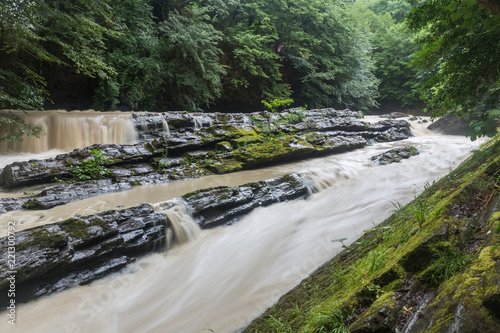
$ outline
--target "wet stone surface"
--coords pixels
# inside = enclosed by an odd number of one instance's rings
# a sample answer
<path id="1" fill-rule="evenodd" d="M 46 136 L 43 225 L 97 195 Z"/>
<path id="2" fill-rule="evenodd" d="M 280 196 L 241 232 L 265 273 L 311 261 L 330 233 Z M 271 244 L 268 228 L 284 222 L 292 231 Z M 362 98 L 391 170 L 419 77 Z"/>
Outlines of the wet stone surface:
<path id="1" fill-rule="evenodd" d="M 372 123 L 363 122 L 361 112 L 346 110 L 323 109 L 306 111 L 290 110 L 277 115 L 267 112 L 259 112 L 248 114 L 236 114 L 169 112 L 164 114 L 146 113 L 134 114 L 134 121 L 145 142 L 129 145 L 97 144 L 49 159 L 18 162 L 6 166 L 0 175 L 0 187 L 12 188 L 45 183 L 47 188 L 38 195 L 29 195 L 25 197 L 0 199 L 0 214 L 18 209 L 46 209 L 94 196 L 129 189 L 134 186 L 147 185 L 195 178 L 213 174 L 219 174 L 260 167 L 284 162 L 346 151 L 363 147 L 370 143 L 405 139 L 412 135 L 407 121 L 393 119 Z M 101 151 L 106 158 L 105 167 L 110 171 L 105 179 L 80 181 L 74 176 L 74 168 L 93 160 L 92 151 Z M 288 116 L 302 111 L 303 121 L 293 124 L 283 120 Z M 394 157 L 406 158 L 400 153 Z M 165 127 L 168 122 L 168 134 Z M 269 124 L 274 125 L 266 129 Z"/>
<path id="2" fill-rule="evenodd" d="M 140 256 L 152 252 L 165 250 L 166 232 L 172 223 L 163 212 L 154 210 L 148 203 L 138 206 L 121 210 L 112 210 L 88 216 L 78 216 L 59 222 L 16 232 L 16 277 L 17 289 L 16 300 L 21 303 L 45 295 L 90 282 L 120 269 Z M 235 187 L 219 187 L 200 190 L 169 201 L 164 206 L 184 205 L 202 229 L 212 228 L 216 226 L 232 224 L 255 208 L 285 201 L 306 198 L 311 192 L 308 180 L 300 175 L 290 175 L 266 181 L 251 183 Z M 5 264 L 0 264 L 0 292 L 5 294 L 11 269 Z M 0 248 L 7 248 L 8 238 L 4 237 L 0 239 Z M 50 201 L 44 201 L 48 206 Z M 46 199 L 52 197 L 47 194 Z"/>

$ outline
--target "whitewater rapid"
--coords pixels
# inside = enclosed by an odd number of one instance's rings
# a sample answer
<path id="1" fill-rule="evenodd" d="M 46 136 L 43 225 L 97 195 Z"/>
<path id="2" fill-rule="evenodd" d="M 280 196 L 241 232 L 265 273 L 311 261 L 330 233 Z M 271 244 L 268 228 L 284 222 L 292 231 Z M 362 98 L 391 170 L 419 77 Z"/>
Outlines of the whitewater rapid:
<path id="1" fill-rule="evenodd" d="M 346 245 L 352 243 L 368 229 L 388 218 L 394 209 L 393 202 L 407 203 L 423 190 L 425 186 L 445 175 L 471 154 L 480 142 L 457 136 L 445 136 L 428 131 L 425 125 L 412 120 L 412 130 L 415 136 L 403 141 L 377 144 L 350 152 L 257 170 L 198 179 L 196 188 L 218 185 L 234 185 L 289 173 L 302 173 L 308 175 L 321 190 L 306 200 L 283 203 L 257 209 L 232 226 L 203 231 L 192 241 L 165 252 L 146 256 L 121 272 L 84 286 L 80 286 L 18 307 L 16 326 L 8 325 L 4 311 L 0 325 L 1 332 L 134 332 L 191 333 L 212 330 L 218 333 L 238 331 L 314 270 L 341 250 L 341 244 L 331 240 L 347 237 Z M 142 193 L 130 191 L 88 199 L 86 203 L 73 203 L 73 208 L 61 207 L 52 219 L 50 211 L 26 213 L 22 212 L 0 216 L 0 226 L 13 219 L 30 220 L 29 214 L 41 224 L 68 217 L 80 206 L 89 214 L 116 207 L 125 202 L 125 206 L 146 202 L 153 204 L 192 190 L 193 183 L 181 182 L 175 193 L 169 192 L 167 184 L 141 188 Z M 393 148 L 416 145 L 420 154 L 402 162 L 383 166 L 374 166 L 369 158 Z"/>

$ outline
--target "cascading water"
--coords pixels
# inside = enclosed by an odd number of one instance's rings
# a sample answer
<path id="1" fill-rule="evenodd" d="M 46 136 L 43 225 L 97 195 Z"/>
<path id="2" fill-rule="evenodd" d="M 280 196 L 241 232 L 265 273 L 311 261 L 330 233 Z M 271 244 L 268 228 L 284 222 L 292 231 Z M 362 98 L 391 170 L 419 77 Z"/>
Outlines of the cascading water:
<path id="1" fill-rule="evenodd" d="M 9 325 L 6 319 L 0 321 L 0 331 L 5 332 L 151 332 L 191 333 L 211 330 L 218 333 L 236 332 L 276 301 L 279 297 L 340 250 L 342 245 L 331 240 L 347 237 L 346 245 L 352 242 L 367 229 L 387 218 L 394 208 L 392 202 L 407 203 L 429 183 L 443 176 L 467 157 L 479 144 L 463 137 L 438 135 L 427 130 L 423 125 L 413 122 L 412 127 L 415 137 L 398 142 L 382 143 L 351 152 L 269 168 L 247 172 L 248 182 L 253 177 L 263 177 L 266 173 L 306 173 L 322 190 L 312 195 L 308 200 L 281 203 L 265 208 L 258 208 L 234 225 L 202 231 L 196 239 L 163 253 L 146 256 L 122 272 L 93 283 L 68 290 L 18 307 L 16 327 Z M 395 164 L 376 166 L 370 162 L 370 157 L 394 148 L 414 144 L 420 151 L 419 155 Z M 120 204 L 126 192 L 107 195 L 108 200 L 116 205 Z M 129 201 L 144 202 L 145 198 L 131 191 Z M 152 191 L 161 202 L 165 200 L 165 190 Z M 229 182 L 233 174 L 219 176 L 222 182 Z M 94 210 L 110 209 L 111 204 L 104 207 L 97 205 Z M 2 226 L 8 220 L 0 218 Z"/>
<path id="2" fill-rule="evenodd" d="M 27 113 L 21 112 L 14 112 L 14 114 L 22 119 L 29 124 L 42 127 L 43 135 L 39 138 L 26 138 L 21 142 L 0 142 L 0 154 L 4 155 L 7 154 L 32 153 L 36 154 L 52 150 L 69 151 L 76 148 L 82 148 L 97 143 L 113 143 L 124 144 L 133 143 L 137 140 L 134 126 L 131 121 L 131 113 L 113 112 L 97 112 L 92 110 L 84 111 L 75 111 L 56 110 L 52 111 L 31 111 Z"/>
<path id="3" fill-rule="evenodd" d="M 200 227 L 194 221 L 190 214 L 189 215 L 186 208 L 181 202 L 171 207 L 172 201 L 167 201 L 151 205 L 156 212 L 161 212 L 166 215 L 169 222 L 168 228 L 166 230 L 166 248 L 170 250 L 175 246 L 187 243 L 198 238 L 201 232 Z M 168 208 L 162 208 L 167 205 Z"/>
<path id="4" fill-rule="evenodd" d="M 193 117 L 194 126 L 194 130 L 197 131 L 198 131 L 204 127 L 208 127 L 212 125 L 213 124 L 213 120 L 209 117 L 205 116 L 195 116 L 197 117 Z"/>

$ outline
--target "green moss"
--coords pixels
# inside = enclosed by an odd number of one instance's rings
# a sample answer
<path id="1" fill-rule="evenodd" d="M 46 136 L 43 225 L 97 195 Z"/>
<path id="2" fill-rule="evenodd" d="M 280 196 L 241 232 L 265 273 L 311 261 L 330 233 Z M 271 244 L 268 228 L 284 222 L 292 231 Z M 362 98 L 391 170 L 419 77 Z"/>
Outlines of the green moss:
<path id="1" fill-rule="evenodd" d="M 50 208 L 36 199 L 28 199 L 22 206 L 23 208 L 31 210 L 42 210 Z"/>
<path id="2" fill-rule="evenodd" d="M 239 147 L 245 146 L 256 143 L 260 143 L 266 140 L 260 136 L 254 135 L 248 135 L 250 136 L 245 136 L 235 139 L 231 141 L 234 145 L 234 146 Z"/>
<path id="3" fill-rule="evenodd" d="M 60 228 L 64 231 L 68 233 L 68 234 L 71 238 L 76 239 L 87 240 L 89 237 L 87 230 L 88 232 L 88 227 L 89 227 L 85 221 L 77 219 L 67 219 L 60 224 Z"/>
<path id="4" fill-rule="evenodd" d="M 253 128 L 248 129 L 236 127 L 228 124 L 223 124 L 202 129 L 194 134 L 199 137 L 201 142 L 206 145 L 215 143 L 219 141 L 230 141 L 241 137 L 248 136 L 256 136 L 257 134 Z"/>
<path id="5" fill-rule="evenodd" d="M 427 307 L 436 313 L 434 315 L 438 320 L 429 328 L 429 332 L 439 332 L 448 325 L 450 321 L 456 318 L 456 309 L 459 305 L 467 309 L 469 316 L 473 315 L 476 319 L 476 323 L 489 324 L 492 328 L 497 325 L 491 315 L 482 305 L 483 300 L 489 293 L 498 293 L 500 290 L 499 284 L 500 280 L 498 273 L 500 267 L 497 261 L 492 258 L 491 247 L 486 247 L 481 252 L 478 257 L 464 274 L 458 275 L 446 281 L 439 286 L 437 293 L 434 299 Z"/>
<path id="6" fill-rule="evenodd" d="M 284 161 L 293 157 L 311 154 L 314 150 L 313 146 L 305 142 L 297 142 L 296 138 L 292 136 L 285 136 L 275 140 L 270 140 L 254 144 L 247 147 L 241 147 L 233 152 L 234 157 L 245 164 L 252 167 L 266 163 L 276 163 Z"/>
<path id="7" fill-rule="evenodd" d="M 218 174 L 220 174 L 238 171 L 243 169 L 243 163 L 235 159 L 230 158 L 224 159 L 222 159 L 214 161 L 210 166 L 210 170 Z"/>
<path id="8" fill-rule="evenodd" d="M 54 232 L 50 232 L 44 228 L 39 228 L 41 229 L 34 230 L 32 234 L 32 241 L 25 247 L 32 246 L 36 246 L 40 248 L 58 248 L 62 246 L 66 243 L 66 239 L 64 235 L 60 233 Z"/>
<path id="9" fill-rule="evenodd" d="M 275 318 L 282 318 L 295 307 L 300 308 L 300 315 L 284 322 L 295 332 L 317 329 L 316 318 L 333 306 L 340 306 L 345 313 L 354 308 L 367 309 L 356 317 L 358 327 L 363 327 L 366 320 L 384 306 L 397 309 L 394 293 L 415 277 L 423 277 L 437 268 L 436 253 L 462 251 L 468 261 L 459 260 L 462 265 L 445 279 L 439 281 L 436 293 L 427 307 L 423 309 L 427 317 L 432 317 L 431 332 L 441 332 L 457 320 L 462 320 L 461 325 L 465 332 L 496 332 L 500 330 L 499 324 L 482 304 L 486 296 L 500 293 L 500 245 L 500 233 L 496 233 L 500 225 L 500 212 L 492 212 L 491 217 L 477 224 L 477 228 L 465 228 L 471 225 L 471 218 L 457 216 L 457 207 L 467 208 L 472 204 L 475 211 L 480 212 L 486 208 L 485 202 L 497 193 L 496 185 L 498 176 L 496 163 L 500 160 L 500 141 L 497 137 L 466 161 L 456 170 L 426 189 L 417 199 L 429 207 L 421 227 L 417 222 L 418 205 L 414 202 L 397 211 L 386 221 L 369 232 L 347 249 L 303 281 L 276 304 L 272 313 Z M 263 319 L 271 313 L 269 309 L 264 315 L 253 322 L 244 332 L 270 332 Z M 407 261 L 414 261 L 423 255 L 431 264 L 403 264 Z M 466 251 L 464 247 L 481 249 L 477 256 Z M 369 286 L 378 286 L 374 289 L 384 291 L 379 295 L 368 290 Z M 459 319 L 456 315 L 460 305 L 464 310 Z M 321 139 L 317 136 L 311 135 L 308 140 Z M 379 267 L 377 261 L 383 262 Z M 403 263 L 402 268 L 397 263 Z"/>
<path id="10" fill-rule="evenodd" d="M 234 150 L 231 143 L 227 141 L 224 141 L 222 142 L 217 143 L 215 147 L 216 151 L 227 152 Z"/>

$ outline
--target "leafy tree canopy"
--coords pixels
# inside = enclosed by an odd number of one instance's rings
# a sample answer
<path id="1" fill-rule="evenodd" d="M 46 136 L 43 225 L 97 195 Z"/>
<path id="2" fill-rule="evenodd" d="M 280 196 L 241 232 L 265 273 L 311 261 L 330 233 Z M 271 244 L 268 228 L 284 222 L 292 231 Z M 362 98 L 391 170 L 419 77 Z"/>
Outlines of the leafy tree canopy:
<path id="1" fill-rule="evenodd" d="M 424 70 L 425 83 L 420 90 L 434 116 L 439 116 L 450 113 L 466 119 L 474 119 L 471 124 L 472 136 L 491 134 L 494 127 L 488 126 L 488 121 L 500 118 L 500 51 L 500 17 L 478 5 L 475 0 L 426 0 L 419 3 L 414 2 L 415 6 L 408 15 L 405 20 L 411 30 L 419 35 L 418 40 L 423 49 L 415 55 L 414 64 Z"/>
<path id="2" fill-rule="evenodd" d="M 4 61 L 0 64 L 0 108 L 40 109 L 49 104 L 57 89 L 66 89 L 65 83 L 87 87 L 96 109 L 114 109 L 121 106 L 130 109 L 179 109 L 198 110 L 215 104 L 214 109 L 258 107 L 261 100 L 286 99 L 291 97 L 299 104 L 314 106 L 347 106 L 363 109 L 375 105 L 378 80 L 374 77 L 370 42 L 365 30 L 359 28 L 342 3 L 335 0 L 322 1 L 288 0 L 251 1 L 247 0 L 78 0 L 74 1 L 52 0 L 7 0 L 0 2 L 0 52 Z"/>
<path id="3" fill-rule="evenodd" d="M 351 15 L 355 17 L 358 24 L 363 23 L 371 34 L 371 42 L 373 49 L 371 55 L 375 65 L 375 76 L 380 82 L 378 89 L 380 95 L 379 100 L 381 104 L 396 101 L 401 105 L 406 106 L 413 105 L 420 101 L 414 89 L 419 83 L 417 70 L 411 67 L 411 61 L 417 49 L 414 44 L 414 35 L 410 33 L 404 24 L 398 21 L 411 9 L 411 4 L 402 2 L 390 0 L 367 0 L 356 2 L 351 9 Z"/>

